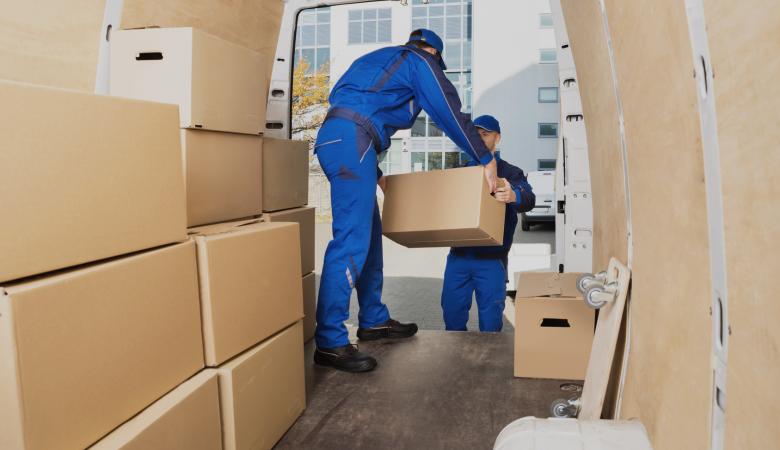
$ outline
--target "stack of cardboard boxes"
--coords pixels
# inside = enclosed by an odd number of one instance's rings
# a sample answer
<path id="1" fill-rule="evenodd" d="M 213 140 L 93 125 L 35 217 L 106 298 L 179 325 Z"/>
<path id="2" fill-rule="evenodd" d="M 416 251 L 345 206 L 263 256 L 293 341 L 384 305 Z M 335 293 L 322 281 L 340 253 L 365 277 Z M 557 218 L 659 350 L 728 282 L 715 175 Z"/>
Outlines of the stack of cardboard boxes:
<path id="1" fill-rule="evenodd" d="M 112 43 L 112 98 L 0 81 L 0 130 L 5 144 L 0 156 L 0 198 L 5 218 L 0 225 L 0 337 L 0 449 L 88 448 L 105 449 L 226 449 L 271 448 L 299 416 L 305 405 L 302 264 L 311 273 L 314 254 L 302 257 L 301 240 L 307 249 L 313 245 L 313 222 L 299 214 L 307 196 L 293 180 L 308 173 L 306 144 L 262 138 L 269 62 L 248 50 L 190 28 L 115 31 Z M 290 217 L 271 217 L 272 223 L 263 222 L 263 146 L 278 154 L 265 183 L 269 194 L 294 192 L 299 200 L 282 204 Z"/>
<path id="2" fill-rule="evenodd" d="M 117 31 L 112 39 L 110 94 L 114 95 L 179 104 L 182 157 L 186 185 L 187 225 L 196 250 L 205 364 L 218 380 L 223 445 L 225 449 L 271 448 L 301 413 L 305 405 L 303 358 L 303 294 L 301 262 L 302 232 L 298 215 L 265 224 L 261 217 L 267 200 L 273 209 L 305 205 L 307 193 L 297 190 L 299 184 L 305 186 L 308 175 L 308 153 L 306 143 L 263 138 L 269 61 L 256 52 L 192 28 L 155 28 Z M 140 416 L 117 431 L 135 440 L 149 417 Z M 307 225 L 306 246 L 313 245 L 313 222 Z M 189 386 L 193 393 L 212 381 L 204 378 L 199 386 Z M 290 193 L 295 194 L 292 202 L 286 200 Z"/>
<path id="3" fill-rule="evenodd" d="M 301 251 L 300 268 L 303 275 L 302 282 L 304 316 L 304 341 L 307 342 L 314 337 L 316 309 L 316 300 L 314 266 L 315 208 L 305 206 L 308 199 L 308 145 L 302 141 L 292 141 L 266 138 L 263 155 L 263 220 L 270 223 L 281 222 L 294 222 L 299 224 Z"/>

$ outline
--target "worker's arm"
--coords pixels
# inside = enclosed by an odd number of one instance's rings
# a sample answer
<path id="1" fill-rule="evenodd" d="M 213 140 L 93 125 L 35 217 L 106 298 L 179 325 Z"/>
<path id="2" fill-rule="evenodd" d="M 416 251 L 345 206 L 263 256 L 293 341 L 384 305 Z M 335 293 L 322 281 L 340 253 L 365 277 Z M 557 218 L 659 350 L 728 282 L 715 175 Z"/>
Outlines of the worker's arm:
<path id="1" fill-rule="evenodd" d="M 420 50 L 412 49 L 409 59 L 412 65 L 411 79 L 413 84 L 416 99 L 433 120 L 456 145 L 473 159 L 486 166 L 492 163 L 493 157 L 485 146 L 471 120 L 469 115 L 461 112 L 462 105 L 456 89 L 448 79 L 441 68 L 432 56 Z"/>
<path id="2" fill-rule="evenodd" d="M 504 171 L 510 173 L 506 178 L 511 188 L 513 195 L 505 202 L 513 205 L 515 210 L 519 213 L 530 211 L 535 207 L 535 195 L 522 170 L 514 166 L 508 164 L 502 161 L 502 164 L 507 164 L 508 168 Z M 495 197 L 500 200 L 505 197 L 499 198 L 499 191 Z"/>

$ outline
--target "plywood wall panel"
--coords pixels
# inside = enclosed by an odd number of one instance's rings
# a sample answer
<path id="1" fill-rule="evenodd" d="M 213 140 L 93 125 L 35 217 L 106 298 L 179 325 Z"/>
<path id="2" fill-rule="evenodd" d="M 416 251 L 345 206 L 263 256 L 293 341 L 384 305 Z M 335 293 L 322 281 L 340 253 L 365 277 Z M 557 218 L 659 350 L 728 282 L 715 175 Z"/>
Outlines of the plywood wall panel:
<path id="1" fill-rule="evenodd" d="M 69 1 L 47 0 L 30 1 L 3 1 L 0 6 L 0 78 L 22 82 L 87 91 L 94 91 L 98 54 L 105 0 L 73 0 Z"/>
<path id="2" fill-rule="evenodd" d="M 606 269 L 610 257 L 615 256 L 623 262 L 627 262 L 627 224 L 625 188 L 617 108 L 606 40 L 603 31 L 602 16 L 598 0 L 561 0 L 569 38 L 574 57 L 587 132 L 593 203 L 593 268 L 597 271 Z"/>
<path id="3" fill-rule="evenodd" d="M 726 245 L 729 319 L 732 332 L 729 342 L 726 415 L 726 449 L 768 449 L 780 446 L 780 429 L 777 425 L 780 411 L 776 384 L 780 378 L 780 302 L 777 298 L 780 288 L 780 238 L 780 211 L 777 207 L 780 190 L 777 174 L 780 163 L 780 152 L 777 147 L 780 142 L 780 85 L 776 82 L 780 69 L 780 4 L 774 0 L 753 0 L 746 2 L 727 0 L 704 0 L 714 82 L 721 167 Z"/>
<path id="4" fill-rule="evenodd" d="M 630 350 L 622 413 L 623 417 L 639 417 L 645 425 L 657 450 L 707 448 L 710 439 L 709 422 L 711 379 L 710 357 L 711 335 L 708 233 L 702 147 L 691 49 L 683 0 L 605 0 L 624 115 L 632 210 L 633 238 L 633 266 Z"/>
<path id="5" fill-rule="evenodd" d="M 284 1 L 278 0 L 125 0 L 121 23 L 122 29 L 150 27 L 191 27 L 198 28 L 208 33 L 257 51 L 268 58 L 270 71 L 275 54 L 284 7 Z"/>

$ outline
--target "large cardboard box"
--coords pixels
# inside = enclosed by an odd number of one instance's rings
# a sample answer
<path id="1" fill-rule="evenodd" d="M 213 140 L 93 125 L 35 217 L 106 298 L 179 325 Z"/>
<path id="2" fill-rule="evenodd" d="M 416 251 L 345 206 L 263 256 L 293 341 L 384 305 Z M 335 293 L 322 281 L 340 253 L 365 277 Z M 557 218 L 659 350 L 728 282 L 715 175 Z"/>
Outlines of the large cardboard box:
<path id="1" fill-rule="evenodd" d="M 492 197 L 481 167 L 463 168 L 387 176 L 382 222 L 383 234 L 393 241 L 410 248 L 419 247 L 448 247 L 501 245 L 503 241 L 503 232 L 505 205 Z"/>
<path id="2" fill-rule="evenodd" d="M 314 271 L 315 267 L 315 249 L 314 245 L 315 235 L 315 207 L 304 207 L 295 209 L 266 213 L 263 214 L 263 219 L 267 222 L 297 222 L 300 226 L 301 260 L 301 273 L 306 274 Z"/>
<path id="3" fill-rule="evenodd" d="M 199 370 L 204 367 L 194 243 L 187 242 L 6 287 L 0 289 L 0 449 L 46 450 L 65 448 L 85 448 L 139 412 Z"/>
<path id="4" fill-rule="evenodd" d="M 223 443 L 225 450 L 263 450 L 272 448 L 301 414 L 305 406 L 305 384 L 302 324 L 298 322 L 275 336 L 218 368 L 223 430 Z"/>
<path id="5" fill-rule="evenodd" d="M 308 204 L 308 178 L 309 150 L 307 141 L 288 140 L 284 139 L 264 138 L 263 165 L 263 210 L 268 212 L 295 208 Z"/>
<path id="6" fill-rule="evenodd" d="M 317 297 L 315 273 L 310 273 L 303 277 L 302 283 L 303 285 L 303 303 L 304 317 L 303 322 L 304 332 L 304 342 L 307 342 L 314 337 L 316 328 L 316 301 Z"/>
<path id="7" fill-rule="evenodd" d="M 586 305 L 576 287 L 576 283 L 579 273 L 524 272 L 517 274 L 517 292 L 515 304 L 515 345 L 514 376 L 519 377 L 580 380 L 585 378 L 595 327 L 595 311 Z"/>
<path id="8" fill-rule="evenodd" d="M 179 386 L 132 419 L 92 446 L 89 450 L 222 450 L 221 423 L 219 404 L 219 391 L 216 370 L 204 370 Z"/>
<path id="9" fill-rule="evenodd" d="M 111 36 L 110 81 L 111 95 L 179 104 L 181 127 L 260 135 L 264 129 L 267 95 L 269 87 L 266 65 L 271 63 L 255 52 L 193 28 L 153 28 L 147 29 L 114 31 Z"/>
<path id="10" fill-rule="evenodd" d="M 149 248 L 186 239 L 184 184 L 175 106 L 149 103 L 0 81 L 0 135 L 3 141 L 0 156 L 0 203 L 3 217 L 0 226 L 0 282 L 16 279 Z"/>
<path id="11" fill-rule="evenodd" d="M 192 230 L 201 234 L 195 236 L 198 254 L 198 270 L 200 282 L 206 363 L 210 366 L 218 365 L 251 347 L 303 317 L 303 308 L 298 225 L 294 223 L 250 223 L 238 222 L 209 227 L 204 230 Z"/>
<path id="12" fill-rule="evenodd" d="M 242 134 L 185 129 L 181 130 L 182 148 L 184 154 L 187 196 L 187 222 L 189 227 L 259 215 L 262 211 L 262 137 Z"/>

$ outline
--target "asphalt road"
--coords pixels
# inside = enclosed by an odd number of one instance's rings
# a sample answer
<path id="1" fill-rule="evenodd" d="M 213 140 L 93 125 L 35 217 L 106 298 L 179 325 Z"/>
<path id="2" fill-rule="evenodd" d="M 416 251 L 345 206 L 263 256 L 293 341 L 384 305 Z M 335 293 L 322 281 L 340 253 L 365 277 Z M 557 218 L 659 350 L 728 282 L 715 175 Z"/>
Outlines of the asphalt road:
<path id="1" fill-rule="evenodd" d="M 383 300 L 396 320 L 416 322 L 423 330 L 444 330 L 444 325 L 441 314 L 440 299 L 445 260 L 449 248 L 414 249 L 407 249 L 385 238 L 383 242 L 385 277 L 383 292 Z M 513 242 L 520 243 L 550 243 L 554 254 L 555 231 L 553 225 L 537 225 L 528 232 L 521 231 L 518 225 Z M 316 269 L 318 284 L 325 250 L 332 235 L 330 223 L 317 223 L 316 228 Z M 357 314 L 358 308 L 356 295 L 353 293 L 348 324 L 357 326 Z M 468 326 L 469 330 L 478 330 L 477 305 L 473 305 Z M 504 331 L 512 331 L 511 325 L 504 320 Z"/>

